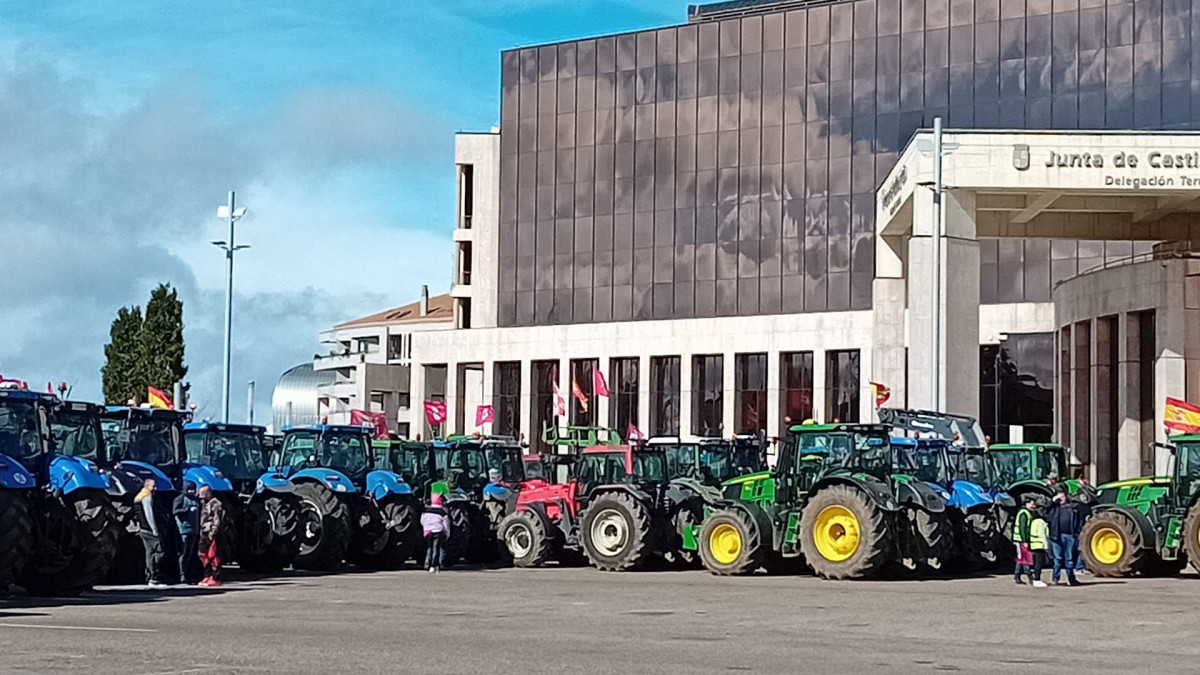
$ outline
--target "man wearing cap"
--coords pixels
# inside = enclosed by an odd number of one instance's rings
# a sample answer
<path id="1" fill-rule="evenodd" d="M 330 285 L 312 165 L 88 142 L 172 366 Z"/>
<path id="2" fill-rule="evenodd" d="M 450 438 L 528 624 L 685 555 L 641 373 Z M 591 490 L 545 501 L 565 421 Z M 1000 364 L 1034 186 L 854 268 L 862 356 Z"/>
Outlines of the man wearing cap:
<path id="1" fill-rule="evenodd" d="M 197 495 L 197 487 L 194 481 L 184 481 L 183 490 L 174 500 L 172 510 L 180 537 L 179 555 L 178 560 L 180 580 L 186 584 L 196 584 L 200 578 L 199 572 L 200 560 L 198 554 L 198 543 L 201 507 Z"/>

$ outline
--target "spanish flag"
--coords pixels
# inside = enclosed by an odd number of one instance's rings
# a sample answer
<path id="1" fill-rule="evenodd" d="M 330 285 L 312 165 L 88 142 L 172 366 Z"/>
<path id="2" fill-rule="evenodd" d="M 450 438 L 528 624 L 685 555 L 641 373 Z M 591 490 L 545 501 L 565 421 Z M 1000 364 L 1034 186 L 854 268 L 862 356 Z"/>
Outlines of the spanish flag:
<path id="1" fill-rule="evenodd" d="M 166 394 L 159 390 L 153 387 L 148 387 L 148 396 L 147 400 L 151 407 L 162 409 L 174 409 L 174 404 Z"/>
<path id="2" fill-rule="evenodd" d="M 1164 412 L 1164 426 L 1169 430 L 1184 433 L 1200 433 L 1200 407 L 1181 400 L 1167 397 Z"/>
<path id="3" fill-rule="evenodd" d="M 875 401 L 876 408 L 879 408 L 890 399 L 891 393 L 890 388 L 885 385 L 875 382 L 871 382 L 870 384 Z"/>

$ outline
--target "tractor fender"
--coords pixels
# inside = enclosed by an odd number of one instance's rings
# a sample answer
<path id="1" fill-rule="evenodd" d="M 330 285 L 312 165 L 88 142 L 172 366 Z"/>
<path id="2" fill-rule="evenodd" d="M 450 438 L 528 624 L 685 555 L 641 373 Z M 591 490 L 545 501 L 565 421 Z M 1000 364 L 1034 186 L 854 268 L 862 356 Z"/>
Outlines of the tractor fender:
<path id="1" fill-rule="evenodd" d="M 608 485 L 601 485 L 594 489 L 593 494 L 593 499 L 601 493 L 622 492 L 628 493 L 637 500 L 645 502 L 654 502 L 653 496 L 644 491 L 629 485 L 623 484 L 610 484 Z"/>
<path id="2" fill-rule="evenodd" d="M 1158 536 L 1153 525 L 1147 516 L 1137 509 L 1122 505 L 1107 504 L 1095 506 L 1092 513 L 1111 512 L 1118 512 L 1132 520 L 1140 531 L 1143 549 L 1156 549 L 1158 541 Z"/>
<path id="3" fill-rule="evenodd" d="M 51 489 L 59 490 L 64 494 L 69 494 L 79 489 L 93 489 L 107 491 L 111 485 L 107 476 L 100 472 L 93 462 L 84 458 L 55 455 L 50 462 L 49 476 Z"/>
<path id="4" fill-rule="evenodd" d="M 698 497 L 707 504 L 713 504 L 722 500 L 721 490 L 705 484 L 693 478 L 678 478 L 670 481 L 668 485 L 666 494 L 671 503 L 678 504 L 693 498 Z"/>
<path id="5" fill-rule="evenodd" d="M 172 482 L 162 470 L 150 464 L 138 461 L 120 461 L 113 468 L 125 472 L 138 481 L 153 480 L 157 489 L 161 491 L 171 491 L 176 490 Z"/>
<path id="6" fill-rule="evenodd" d="M 294 492 L 295 486 L 285 476 L 279 473 L 265 473 L 257 479 L 255 493 L 272 492 Z"/>
<path id="7" fill-rule="evenodd" d="M 533 514 L 541 520 L 547 531 L 552 532 L 558 529 L 558 526 L 548 513 L 544 502 L 532 502 L 521 504 L 518 510 L 522 510 L 527 511 Z"/>
<path id="8" fill-rule="evenodd" d="M 968 481 L 956 480 L 952 482 L 950 497 L 947 501 L 947 506 L 965 509 L 992 504 L 994 500 L 992 495 L 980 485 Z"/>
<path id="9" fill-rule="evenodd" d="M 412 489 L 399 475 L 388 471 L 376 470 L 368 473 L 366 477 L 366 490 L 371 497 L 378 502 L 394 495 L 412 495 Z"/>
<path id="10" fill-rule="evenodd" d="M 900 503 L 915 507 L 933 513 L 944 512 L 947 504 L 946 492 L 940 487 L 936 488 L 917 480 L 906 482 L 900 482 L 896 487 L 896 497 Z"/>
<path id="11" fill-rule="evenodd" d="M 1003 508 L 1010 509 L 1015 509 L 1017 505 L 1015 500 L 1007 491 L 993 491 L 992 495 L 992 499 L 995 504 Z"/>
<path id="12" fill-rule="evenodd" d="M 1012 485 L 1007 488 L 1007 493 L 1014 495 L 1022 495 L 1032 493 L 1048 497 L 1052 496 L 1052 488 L 1047 482 L 1036 480 L 1021 481 Z"/>
<path id="13" fill-rule="evenodd" d="M 185 481 L 192 481 L 198 488 L 207 485 L 213 492 L 233 492 L 232 483 L 219 470 L 212 466 L 202 465 L 185 465 L 183 477 Z"/>
<path id="14" fill-rule="evenodd" d="M 774 550 L 778 550 L 782 542 L 776 540 L 776 529 L 772 524 L 770 515 L 757 503 L 753 502 L 734 501 L 723 506 L 726 508 L 741 511 L 755 524 L 758 529 L 760 540 L 765 541 L 772 541 Z"/>
<path id="15" fill-rule="evenodd" d="M 357 489 L 346 475 L 333 469 L 307 468 L 296 472 L 290 478 L 293 483 L 312 482 L 320 483 L 335 493 L 349 494 L 358 493 Z"/>
<path id="16" fill-rule="evenodd" d="M 22 489 L 35 487 L 35 481 L 33 475 L 17 460 L 8 455 L 0 454 L 0 487 L 8 489 Z"/>
<path id="17" fill-rule="evenodd" d="M 889 484 L 873 479 L 864 479 L 850 475 L 836 475 L 819 481 L 813 485 L 810 494 L 814 494 L 821 489 L 834 485 L 846 485 L 852 488 L 863 492 L 880 508 L 886 511 L 898 511 L 901 507 L 901 502 L 897 498 Z"/>

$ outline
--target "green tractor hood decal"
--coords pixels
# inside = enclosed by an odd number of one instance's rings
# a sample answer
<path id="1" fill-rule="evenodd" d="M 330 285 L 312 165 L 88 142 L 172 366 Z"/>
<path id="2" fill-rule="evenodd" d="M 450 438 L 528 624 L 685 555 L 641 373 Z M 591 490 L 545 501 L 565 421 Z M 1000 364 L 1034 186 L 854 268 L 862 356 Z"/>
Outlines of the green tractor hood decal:
<path id="1" fill-rule="evenodd" d="M 773 502 L 775 498 L 775 479 L 769 471 L 763 471 L 737 477 L 726 481 L 723 485 L 726 489 L 725 494 L 731 497 L 731 487 L 740 486 L 735 498 L 747 501 L 764 501 Z"/>
<path id="2" fill-rule="evenodd" d="M 1133 478 L 1115 481 L 1099 485 L 1097 489 L 1103 490 L 1110 489 L 1116 489 L 1137 486 L 1162 486 L 1169 485 L 1170 481 L 1170 476 L 1155 476 L 1151 477 L 1143 477 Z"/>

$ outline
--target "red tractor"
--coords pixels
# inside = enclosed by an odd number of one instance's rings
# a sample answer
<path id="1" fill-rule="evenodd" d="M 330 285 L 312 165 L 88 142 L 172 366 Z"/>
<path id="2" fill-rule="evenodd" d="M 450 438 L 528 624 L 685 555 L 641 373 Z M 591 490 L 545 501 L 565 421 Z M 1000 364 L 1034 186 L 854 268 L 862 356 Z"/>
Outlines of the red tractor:
<path id="1" fill-rule="evenodd" d="M 567 464 L 571 478 L 560 484 L 539 480 L 526 480 L 517 496 L 516 510 L 504 518 L 499 527 L 499 536 L 515 565 L 522 567 L 540 566 L 552 557 L 562 560 L 564 554 L 583 552 L 592 565 L 602 570 L 619 571 L 642 567 L 651 557 L 664 555 L 671 546 L 673 532 L 670 519 L 665 456 L 661 448 L 600 445 L 584 448 L 571 455 L 549 455 L 547 465 Z"/>

